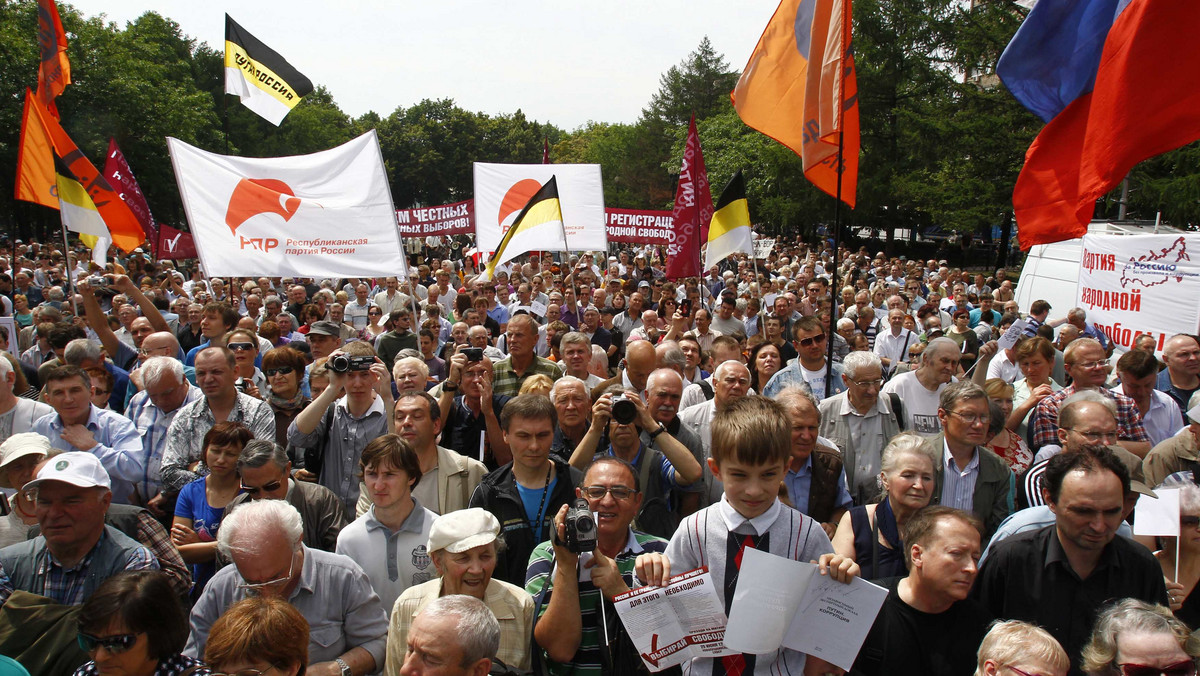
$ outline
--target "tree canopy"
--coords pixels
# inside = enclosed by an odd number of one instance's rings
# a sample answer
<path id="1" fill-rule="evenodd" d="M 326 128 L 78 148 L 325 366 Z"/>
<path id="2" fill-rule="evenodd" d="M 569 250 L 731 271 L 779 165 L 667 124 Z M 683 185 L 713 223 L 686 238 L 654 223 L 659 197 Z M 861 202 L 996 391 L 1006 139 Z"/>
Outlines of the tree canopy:
<path id="1" fill-rule="evenodd" d="M 543 141 L 551 144 L 553 161 L 600 163 L 608 206 L 665 209 L 671 206 L 689 118 L 695 114 L 715 197 L 738 168 L 744 170 L 752 216 L 766 231 L 810 233 L 833 218 L 834 201 L 806 182 L 797 155 L 740 122 L 728 96 L 739 76 L 705 36 L 696 49 L 663 74 L 635 123 L 592 121 L 569 132 L 548 121 L 529 120 L 521 110 L 497 115 L 465 110 L 449 99 L 427 100 L 385 114 L 372 112 L 353 118 L 340 109 L 328 89 L 319 85 L 276 128 L 223 93 L 223 53 L 184 34 L 177 23 L 151 10 L 122 27 L 60 4 L 75 82 L 57 99 L 65 128 L 97 166 L 102 165 L 109 137 L 115 138 L 129 161 L 157 219 L 179 226 L 184 220 L 165 141 L 168 135 L 209 150 L 248 156 L 299 155 L 329 148 L 376 128 L 397 208 L 441 204 L 472 196 L 472 162 L 540 162 Z M 890 234 L 895 228 L 935 226 L 944 230 L 977 231 L 1001 222 L 1011 210 L 1011 193 L 1025 153 L 1042 124 L 1013 99 L 994 76 L 994 64 L 1023 17 L 1010 2 L 976 2 L 969 6 L 953 0 L 859 0 L 855 5 L 854 34 L 862 130 L 858 208 L 843 212 L 846 223 Z M 0 179 L 13 186 L 24 88 L 35 86 L 37 73 L 36 0 L 0 2 L 0 95 L 9 103 L 0 109 Z M 1200 143 L 1139 164 L 1131 174 L 1129 216 L 1186 224 L 1200 220 Z M 15 201 L 6 189 L 0 192 L 0 222 L 23 235 L 57 225 L 57 215 L 45 208 Z M 1116 197 L 1099 202 L 1097 216 L 1116 216 Z"/>

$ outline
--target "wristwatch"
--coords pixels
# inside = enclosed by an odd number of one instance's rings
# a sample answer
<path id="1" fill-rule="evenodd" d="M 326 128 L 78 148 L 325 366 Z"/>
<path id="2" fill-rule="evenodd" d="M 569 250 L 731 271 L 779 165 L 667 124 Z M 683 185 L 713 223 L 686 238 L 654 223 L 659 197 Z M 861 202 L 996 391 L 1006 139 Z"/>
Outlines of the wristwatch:
<path id="1" fill-rule="evenodd" d="M 656 439 L 658 435 L 659 436 L 667 431 L 664 425 L 660 423 L 657 429 L 649 433 L 648 437 L 652 440 Z"/>
<path id="2" fill-rule="evenodd" d="M 458 384 L 447 381 L 443 383 L 442 388 L 444 391 L 455 392 L 458 388 Z"/>
<path id="3" fill-rule="evenodd" d="M 353 676 L 353 673 L 349 665 L 342 659 L 339 657 L 334 660 L 339 667 L 341 676 Z"/>

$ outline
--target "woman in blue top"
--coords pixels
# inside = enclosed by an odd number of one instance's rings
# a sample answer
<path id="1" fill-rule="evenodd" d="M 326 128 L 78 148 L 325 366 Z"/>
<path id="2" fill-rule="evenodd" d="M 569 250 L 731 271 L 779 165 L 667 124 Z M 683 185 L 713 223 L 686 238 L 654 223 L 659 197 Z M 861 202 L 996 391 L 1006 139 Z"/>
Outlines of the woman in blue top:
<path id="1" fill-rule="evenodd" d="M 178 497 L 171 535 L 184 561 L 192 565 L 194 584 L 192 598 L 198 598 L 208 580 L 215 574 L 215 562 L 217 551 L 217 533 L 225 507 L 240 493 L 240 480 L 236 472 L 236 463 L 244 446 L 253 436 L 242 423 L 223 421 L 214 425 L 204 437 L 204 463 L 210 474 L 184 486 Z"/>

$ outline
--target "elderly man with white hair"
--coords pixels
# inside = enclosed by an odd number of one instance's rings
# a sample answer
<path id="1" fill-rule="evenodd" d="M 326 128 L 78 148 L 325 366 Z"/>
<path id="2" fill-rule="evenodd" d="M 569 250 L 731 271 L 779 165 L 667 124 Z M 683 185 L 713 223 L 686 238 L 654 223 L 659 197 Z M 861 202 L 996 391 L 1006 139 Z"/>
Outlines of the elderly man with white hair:
<path id="1" fill-rule="evenodd" d="M 16 396 L 13 390 L 16 380 L 16 374 L 11 363 L 8 359 L 0 358 L 0 421 L 6 417 L 9 421 L 7 434 L 0 434 L 0 444 L 11 435 L 31 431 L 36 420 L 55 411 L 49 405 L 36 401 Z"/>
<path id="2" fill-rule="evenodd" d="M 842 379 L 846 390 L 820 402 L 820 435 L 832 441 L 841 451 L 848 488 L 857 504 L 862 504 L 878 493 L 877 478 L 882 468 L 882 450 L 892 438 L 905 428 L 900 409 L 902 405 L 898 396 L 879 396 L 883 384 L 881 360 L 878 355 L 863 350 L 849 353 L 843 363 Z"/>
<path id="3" fill-rule="evenodd" d="M 501 628 L 495 616 L 483 602 L 471 596 L 458 594 L 438 598 L 431 602 L 413 619 L 404 649 L 404 654 L 397 673 L 407 676 L 437 672 L 449 676 L 484 676 L 490 672 L 500 644 Z"/>
<path id="4" fill-rule="evenodd" d="M 363 569 L 348 557 L 309 548 L 302 543 L 303 525 L 298 510 L 283 500 L 261 500 L 240 506 L 224 517 L 218 536 L 218 549 L 234 562 L 214 575 L 191 612 L 191 632 L 184 654 L 195 657 L 202 655 L 212 625 L 228 607 L 250 595 L 273 596 L 285 599 L 303 615 L 310 625 L 308 674 L 353 675 L 376 673 L 383 664 L 386 648 L 387 616 Z"/>
<path id="5" fill-rule="evenodd" d="M 960 348 L 950 338 L 938 338 L 929 342 L 921 357 L 921 363 L 916 370 L 903 373 L 892 378 L 882 389 L 883 394 L 896 394 L 903 403 L 904 427 L 926 436 L 932 436 L 942 431 L 938 415 L 941 391 L 954 380 L 959 364 Z"/>
<path id="6" fill-rule="evenodd" d="M 169 356 L 155 356 L 146 360 L 139 370 L 143 385 L 142 390 L 132 397 L 126 411 L 126 416 L 133 422 L 141 439 L 146 461 L 144 477 L 135 486 L 135 496 L 138 503 L 143 504 L 158 517 L 163 516 L 166 506 L 161 495 L 160 471 L 167 444 L 167 433 L 178 412 L 184 405 L 195 402 L 203 397 L 202 391 L 188 382 L 185 375 L 185 368 L 179 360 Z"/>
<path id="7" fill-rule="evenodd" d="M 679 413 L 680 423 L 701 440 L 702 454 L 699 460 L 703 470 L 704 489 L 701 494 L 701 507 L 718 502 L 723 494 L 723 486 L 720 480 L 713 476 L 707 461 L 711 456 L 712 439 L 711 426 L 713 419 L 735 399 L 746 396 L 750 388 L 750 378 L 749 371 L 745 365 L 735 360 L 727 360 L 718 365 L 712 377 L 714 395 L 713 399 L 696 404 Z"/>
<path id="8" fill-rule="evenodd" d="M 550 453 L 567 462 L 590 429 L 591 405 L 590 388 L 586 382 L 572 375 L 565 375 L 553 384 L 549 397 L 556 408 L 557 419 Z"/>

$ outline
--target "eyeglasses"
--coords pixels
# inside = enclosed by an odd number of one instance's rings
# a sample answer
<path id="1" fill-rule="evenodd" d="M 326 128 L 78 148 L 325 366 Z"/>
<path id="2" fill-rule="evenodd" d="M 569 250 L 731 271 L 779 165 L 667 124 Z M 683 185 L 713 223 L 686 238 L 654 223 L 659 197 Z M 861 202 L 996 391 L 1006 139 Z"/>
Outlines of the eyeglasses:
<path id="1" fill-rule="evenodd" d="M 237 585 L 237 589 L 245 591 L 260 591 L 267 588 L 274 587 L 284 584 L 291 580 L 294 571 L 294 567 L 296 559 L 296 552 L 293 550 L 288 572 L 285 576 L 265 582 L 257 583 L 242 583 Z"/>
<path id="2" fill-rule="evenodd" d="M 1000 669 L 1001 668 L 1006 668 L 1011 671 L 1015 673 L 1019 676 L 1040 676 L 1009 665 L 1001 665 Z"/>
<path id="3" fill-rule="evenodd" d="M 168 349 L 164 347 L 152 348 L 142 347 L 138 348 L 137 352 L 139 356 L 148 356 L 152 354 L 157 351 L 163 351 Z"/>
<path id="4" fill-rule="evenodd" d="M 251 487 L 241 484 L 240 489 L 252 497 L 261 492 L 272 493 L 282 487 L 287 475 L 285 475 L 274 481 L 265 484 L 260 487 Z"/>
<path id="5" fill-rule="evenodd" d="M 1117 664 L 1123 676 L 1196 676 L 1196 665 L 1194 659 L 1180 662 L 1164 667 L 1157 667 L 1135 664 Z"/>
<path id="6" fill-rule="evenodd" d="M 1085 439 L 1090 443 L 1114 443 L 1118 440 L 1118 436 L 1117 432 L 1090 431 L 1084 431 L 1077 428 L 1068 428 L 1068 431 L 1073 431 Z"/>
<path id="7" fill-rule="evenodd" d="M 597 485 L 581 487 L 581 491 L 588 499 L 599 500 L 604 498 L 606 494 L 611 494 L 614 499 L 618 501 L 624 501 L 629 499 L 636 494 L 636 491 L 630 488 L 622 486 L 616 486 L 610 487 Z"/>
<path id="8" fill-rule="evenodd" d="M 1181 528 L 1194 528 L 1200 527 L 1200 516 L 1180 516 L 1180 522 Z"/>
<path id="9" fill-rule="evenodd" d="M 276 368 L 266 369 L 263 370 L 264 375 L 268 377 L 272 377 L 276 375 L 286 375 L 290 374 L 295 370 L 290 366 L 281 366 Z"/>
<path id="10" fill-rule="evenodd" d="M 77 642 L 80 649 L 87 653 L 91 653 L 102 647 L 110 654 L 118 654 L 128 651 L 136 642 L 138 634 L 127 634 L 104 637 L 98 637 L 80 631 L 77 635 Z"/>
<path id="11" fill-rule="evenodd" d="M 961 413 L 957 411 L 951 411 L 950 413 L 969 425 L 982 424 L 987 425 L 990 421 L 990 415 L 985 414 L 979 415 L 969 415 Z"/>
<path id="12" fill-rule="evenodd" d="M 825 342 L 826 338 L 826 334 L 820 334 L 818 335 L 798 340 L 795 342 L 804 347 L 810 347 L 816 344 Z"/>
<path id="13" fill-rule="evenodd" d="M 878 379 L 858 381 L 851 380 L 850 382 L 854 385 L 861 388 L 880 387 L 884 382 L 882 378 L 876 378 Z"/>
<path id="14" fill-rule="evenodd" d="M 255 344 L 247 342 L 236 342 L 227 344 L 228 349 L 236 352 L 241 351 L 248 351 L 253 350 L 256 348 Z"/>
<path id="15" fill-rule="evenodd" d="M 1103 360 L 1095 360 L 1097 361 L 1077 362 L 1071 365 L 1086 370 L 1091 370 L 1100 367 L 1107 366 L 1107 361 Z"/>

